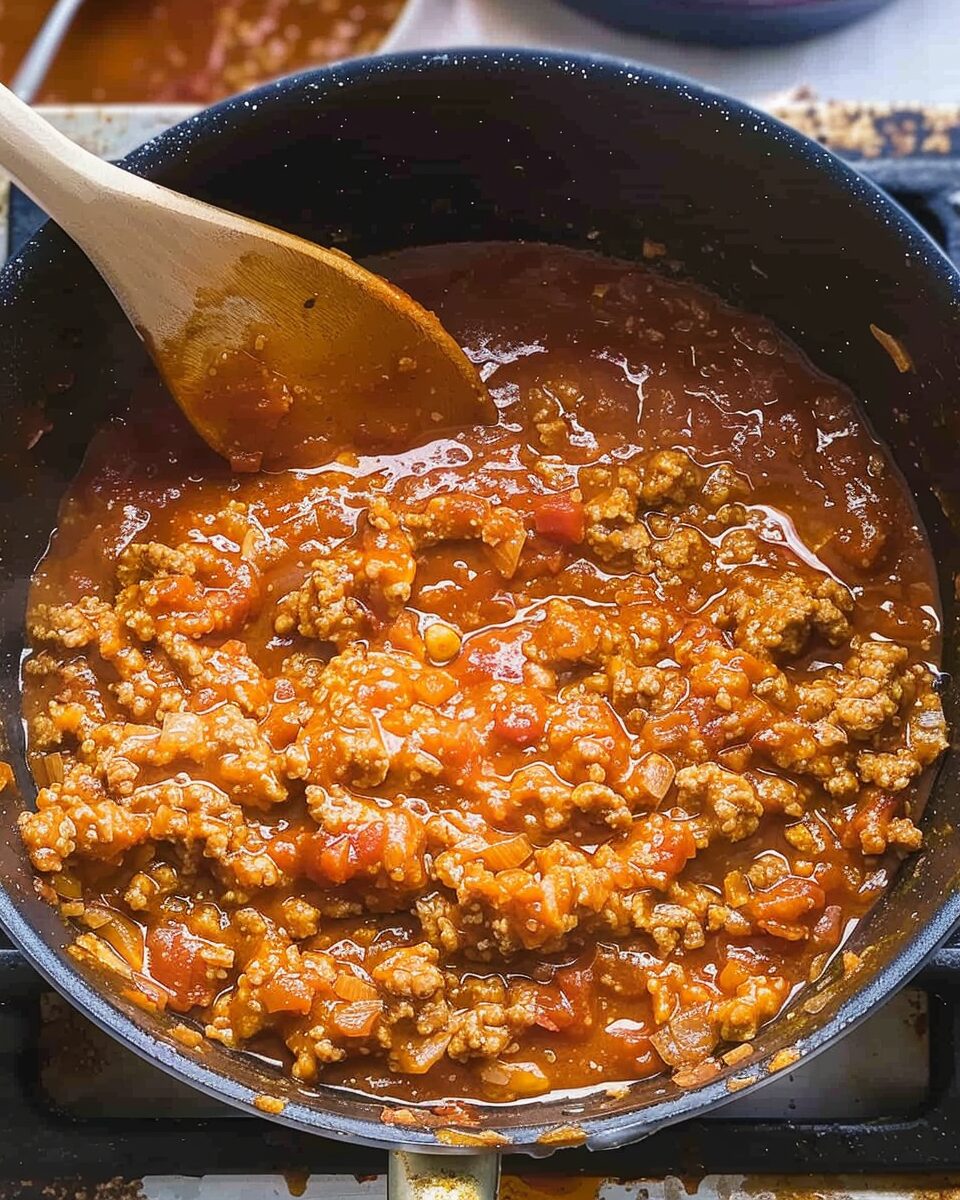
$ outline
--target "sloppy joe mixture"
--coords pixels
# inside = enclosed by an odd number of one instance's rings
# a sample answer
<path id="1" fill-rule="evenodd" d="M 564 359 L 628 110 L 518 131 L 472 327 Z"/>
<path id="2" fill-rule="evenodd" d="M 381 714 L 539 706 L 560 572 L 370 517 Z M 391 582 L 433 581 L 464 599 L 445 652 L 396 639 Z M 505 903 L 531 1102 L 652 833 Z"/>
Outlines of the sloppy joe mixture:
<path id="1" fill-rule="evenodd" d="M 497 401 L 501 419 L 395 453 L 358 445 L 315 471 L 231 476 L 165 400 L 116 421 L 96 438 L 32 590 L 24 699 L 40 796 L 20 827 L 44 892 L 79 927 L 74 953 L 108 971 L 142 1006 L 181 1014 L 179 1036 L 272 1056 L 304 1084 L 335 1083 L 412 1100 L 449 1097 L 502 1101 L 670 1071 L 682 1085 L 700 1083 L 821 970 L 922 837 L 915 823 L 922 777 L 947 744 L 935 673 L 939 626 L 930 554 L 904 485 L 844 391 L 766 322 L 662 272 L 565 248 L 493 244 L 404 251 L 374 265 L 436 312 L 467 349 Z"/>
<path id="2" fill-rule="evenodd" d="M 207 104 L 283 74 L 376 49 L 403 8 L 403 0 L 200 0 L 84 0 L 42 85 L 38 99 L 42 103 L 172 103 Z M 0 0 L 0 70 L 8 83 L 53 6 L 53 0 Z"/>

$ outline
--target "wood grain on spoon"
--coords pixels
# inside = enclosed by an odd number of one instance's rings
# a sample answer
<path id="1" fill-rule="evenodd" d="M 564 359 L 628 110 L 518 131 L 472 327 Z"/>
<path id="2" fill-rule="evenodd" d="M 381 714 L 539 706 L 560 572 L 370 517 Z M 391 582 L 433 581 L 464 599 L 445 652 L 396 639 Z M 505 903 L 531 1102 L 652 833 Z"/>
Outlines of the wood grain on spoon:
<path id="1" fill-rule="evenodd" d="M 8 91 L 0 87 L 0 163 L 85 251 L 145 340 L 170 391 L 204 439 L 239 469 L 316 465 L 345 443 L 387 446 L 428 439 L 443 429 L 493 420 L 495 409 L 473 366 L 436 318 L 404 293 L 344 255 L 168 190 L 107 163 L 72 143 Z"/>

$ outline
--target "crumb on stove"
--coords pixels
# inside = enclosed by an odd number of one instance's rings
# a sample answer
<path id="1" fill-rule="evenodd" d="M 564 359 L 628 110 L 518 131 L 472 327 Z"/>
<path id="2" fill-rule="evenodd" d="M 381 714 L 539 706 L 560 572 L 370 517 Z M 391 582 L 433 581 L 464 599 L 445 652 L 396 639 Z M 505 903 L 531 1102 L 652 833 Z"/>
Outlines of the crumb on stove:
<path id="1" fill-rule="evenodd" d="M 413 1127 L 421 1124 L 421 1115 L 407 1108 L 391 1108 L 385 1107 L 381 1110 L 380 1119 L 383 1124 L 407 1127 Z"/>
<path id="2" fill-rule="evenodd" d="M 277 1115 L 283 1112 L 286 1106 L 286 1101 L 276 1097 L 263 1094 L 259 1094 L 253 1098 L 253 1105 L 260 1111 L 268 1114 Z"/>

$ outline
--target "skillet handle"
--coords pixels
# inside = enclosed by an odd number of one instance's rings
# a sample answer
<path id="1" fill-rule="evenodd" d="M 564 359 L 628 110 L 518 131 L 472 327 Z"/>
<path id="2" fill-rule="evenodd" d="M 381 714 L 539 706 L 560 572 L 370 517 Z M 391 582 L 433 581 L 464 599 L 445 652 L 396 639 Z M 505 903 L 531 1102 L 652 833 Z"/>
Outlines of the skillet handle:
<path id="1" fill-rule="evenodd" d="M 485 1152 L 468 1156 L 454 1157 L 450 1155 L 400 1151 L 392 1151 L 389 1155 L 387 1200 L 496 1200 L 499 1191 L 500 1155 L 494 1152 Z"/>

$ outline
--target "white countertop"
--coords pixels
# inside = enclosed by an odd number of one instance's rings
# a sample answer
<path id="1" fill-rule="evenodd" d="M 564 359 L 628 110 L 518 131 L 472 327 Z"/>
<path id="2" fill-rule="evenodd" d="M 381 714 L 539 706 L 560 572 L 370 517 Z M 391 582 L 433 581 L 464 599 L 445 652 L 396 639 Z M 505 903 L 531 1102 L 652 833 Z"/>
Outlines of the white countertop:
<path id="1" fill-rule="evenodd" d="M 626 34 L 591 22 L 553 0 L 416 0 L 402 41 L 409 47 L 476 44 L 523 45 L 588 49 L 628 57 L 687 75 L 745 99 L 767 100 L 798 87 L 808 87 L 821 99 L 877 100 L 927 104 L 960 103 L 960 0 L 894 0 L 887 8 L 847 28 L 787 47 L 733 50 L 679 44 Z"/>

